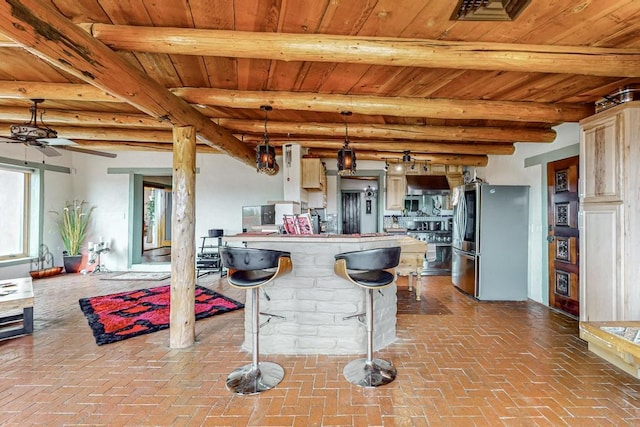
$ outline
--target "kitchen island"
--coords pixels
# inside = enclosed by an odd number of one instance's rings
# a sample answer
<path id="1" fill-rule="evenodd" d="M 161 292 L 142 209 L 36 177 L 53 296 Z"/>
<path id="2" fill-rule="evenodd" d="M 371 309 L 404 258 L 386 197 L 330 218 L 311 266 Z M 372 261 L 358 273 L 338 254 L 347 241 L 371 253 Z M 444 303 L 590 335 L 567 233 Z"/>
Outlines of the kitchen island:
<path id="1" fill-rule="evenodd" d="M 364 321 L 365 304 L 365 291 L 334 274 L 334 255 L 344 252 L 398 246 L 398 236 L 383 234 L 361 235 L 289 235 L 245 233 L 232 236 L 224 236 L 224 244 L 230 246 L 246 246 L 252 248 L 280 250 L 290 252 L 293 268 L 291 273 L 275 280 L 260 292 L 260 311 L 285 318 L 273 317 L 260 331 L 260 354 L 366 354 L 367 338 L 365 326 L 358 321 L 359 313 Z M 374 350 L 386 347 L 396 339 L 396 281 L 375 294 L 374 311 Z M 251 302 L 248 297 L 245 312 L 245 339 L 243 347 L 248 352 L 251 348 Z M 269 318 L 261 315 L 261 323 Z"/>

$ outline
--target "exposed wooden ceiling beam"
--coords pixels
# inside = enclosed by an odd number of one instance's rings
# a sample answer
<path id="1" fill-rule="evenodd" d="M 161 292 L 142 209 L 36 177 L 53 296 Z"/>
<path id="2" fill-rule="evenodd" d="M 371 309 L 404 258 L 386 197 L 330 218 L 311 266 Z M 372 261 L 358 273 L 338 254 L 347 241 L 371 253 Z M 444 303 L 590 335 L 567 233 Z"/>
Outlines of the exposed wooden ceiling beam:
<path id="1" fill-rule="evenodd" d="M 197 104 L 241 108 L 259 109 L 260 105 L 271 105 L 276 110 L 295 110 L 339 113 L 346 110 L 356 114 L 375 115 L 383 115 L 395 117 L 419 117 L 444 119 L 493 120 L 552 123 L 575 122 L 594 114 L 594 107 L 576 104 L 559 104 L 527 102 L 453 99 L 437 99 L 406 97 L 390 97 L 358 95 L 325 94 L 302 92 L 268 91 L 239 91 L 204 88 L 175 88 L 170 91 L 193 104 Z M 0 83 L 0 97 L 2 92 L 2 87 Z"/>
<path id="2" fill-rule="evenodd" d="M 435 142 L 422 143 L 418 142 L 394 141 L 369 141 L 365 142 L 351 142 L 350 146 L 355 149 L 367 151 L 376 150 L 394 152 L 400 156 L 404 150 L 409 150 L 413 154 L 457 154 L 480 155 L 510 155 L 514 153 L 515 149 L 513 144 L 470 144 Z M 171 141 L 163 134 L 151 133 L 142 136 L 144 140 L 130 141 L 129 137 L 119 138 L 117 133 L 107 132 L 98 132 L 89 139 L 85 139 L 90 134 L 78 132 L 73 128 L 67 135 L 75 134 L 74 141 L 84 146 L 95 148 L 123 150 L 148 149 L 164 151 L 171 151 Z M 333 151 L 333 157 L 337 156 L 337 151 L 343 146 L 343 142 L 339 140 L 296 139 L 296 141 L 275 139 L 270 139 L 270 144 L 278 149 L 286 144 L 295 143 L 304 148 L 329 150 Z M 243 135 L 236 135 L 253 149 L 261 141 L 257 138 L 247 138 Z M 207 152 L 221 152 L 207 146 Z"/>
<path id="3" fill-rule="evenodd" d="M 50 99 L 65 101 L 110 102 L 124 103 L 122 100 L 92 85 L 83 83 L 59 83 L 26 81 L 0 81 L 0 99 L 31 99 L 35 98 Z"/>
<path id="4" fill-rule="evenodd" d="M 351 141 L 349 146 L 355 150 L 376 151 L 395 151 L 399 153 L 408 150 L 414 153 L 438 153 L 461 154 L 484 155 L 511 155 L 515 152 L 515 148 L 513 144 L 471 144 L 436 142 L 423 142 L 389 141 L 363 142 Z M 342 148 L 343 142 L 339 141 L 297 140 L 294 142 L 300 144 L 303 148 L 320 149 L 331 149 L 337 155 L 338 150 Z M 292 143 L 279 140 L 274 141 L 270 139 L 270 144 L 275 146 L 280 147 L 287 143 Z"/>
<path id="5" fill-rule="evenodd" d="M 73 141 L 77 143 L 84 148 L 112 150 L 129 151 L 146 151 L 169 152 L 173 151 L 173 142 L 147 142 L 115 141 L 96 140 L 74 139 Z M 197 153 L 225 154 L 218 149 L 202 143 L 197 143 L 196 149 Z"/>
<path id="6" fill-rule="evenodd" d="M 476 42 L 463 42 L 421 39 L 335 35 L 278 33 L 159 27 L 145 27 L 103 24 L 83 24 L 95 38 L 115 49 L 133 51 L 175 54 L 267 59 L 290 61 L 336 62 L 396 66 L 550 73 L 624 77 L 640 77 L 640 51 L 636 49 L 616 49 L 581 46 L 562 46 Z"/>
<path id="7" fill-rule="evenodd" d="M 175 126 L 194 126 L 200 139 L 210 145 L 219 148 L 228 154 L 249 165 L 255 165 L 255 153 L 250 147 L 240 142 L 227 130 L 216 125 L 186 102 L 165 89 L 162 85 L 149 78 L 123 58 L 56 11 L 51 5 L 38 0 L 14 0 L 0 3 L 0 31 L 32 54 L 92 85 L 110 94 L 118 97 L 153 117 L 168 121 Z"/>
<path id="8" fill-rule="evenodd" d="M 152 130 L 171 130 L 171 124 L 142 114 L 129 114 L 102 112 L 78 111 L 55 109 L 48 109 L 45 102 L 39 106 L 39 111 L 43 113 L 42 118 L 42 122 L 48 125 L 79 126 L 115 127 L 120 128 L 140 128 Z M 24 108 L 12 107 L 0 107 L 0 123 L 18 123 L 27 121 L 30 116 L 29 110 Z"/>
<path id="9" fill-rule="evenodd" d="M 428 161 L 439 164 L 446 164 L 470 166 L 486 166 L 488 163 L 488 157 L 484 155 L 470 155 L 451 153 L 436 153 L 432 154 L 411 152 L 412 158 L 421 161 Z M 132 143 L 125 141 L 117 141 L 74 140 L 82 146 L 89 148 L 96 149 L 137 150 L 139 143 L 143 150 L 150 151 L 172 151 L 172 144 L 160 142 Z M 357 157 L 360 160 L 402 160 L 403 152 L 358 150 Z M 336 158 L 336 150 L 330 149 L 318 149 L 314 148 L 309 150 L 309 154 L 315 156 L 325 158 Z M 199 144 L 196 149 L 200 152 L 206 152 L 215 154 L 212 148 Z M 276 151 L 280 154 L 280 146 Z"/>
<path id="10" fill-rule="evenodd" d="M 349 124 L 349 135 L 354 138 L 381 139 L 399 139 L 409 141 L 460 141 L 481 143 L 552 142 L 555 138 L 555 131 L 548 129 L 525 128 L 474 127 L 395 125 L 373 124 Z M 91 139 L 93 134 L 114 135 L 108 139 L 138 140 L 146 141 L 166 135 L 162 140 L 171 141 L 170 124 L 142 115 L 133 115 L 113 113 L 72 111 L 53 109 L 47 109 L 41 120 L 48 125 L 55 126 L 60 135 L 69 138 L 86 138 Z M 268 126 L 269 134 L 343 137 L 345 130 L 343 123 L 306 123 L 302 124 L 271 121 Z M 261 135 L 264 130 L 264 122 L 229 119 L 215 119 L 219 125 L 236 132 L 245 132 Z M 27 112 L 24 108 L 0 108 L 0 123 L 22 123 L 28 119 Z M 98 136 L 102 140 L 105 136 Z"/>
<path id="11" fill-rule="evenodd" d="M 204 88 L 175 88 L 170 90 L 176 95 L 193 104 L 238 108 L 258 109 L 263 105 L 271 105 L 277 110 L 295 110 L 339 113 L 346 110 L 359 114 L 373 115 L 377 114 L 395 117 L 418 117 L 444 119 L 493 120 L 551 123 L 576 122 L 594 113 L 594 107 L 577 104 L 558 104 L 527 102 L 476 100 L 436 99 L 404 97 L 391 97 L 356 95 L 322 94 L 303 92 L 265 91 L 239 91 Z M 93 86 L 82 84 L 0 81 L 0 98 L 21 99 L 41 98 L 68 101 L 120 102 L 122 101 Z"/>
<path id="12" fill-rule="evenodd" d="M 499 142 L 553 142 L 557 134 L 551 129 L 524 128 L 443 126 L 428 126 L 377 124 L 348 124 L 349 136 L 361 138 L 384 139 L 455 141 Z M 294 136 L 305 135 L 345 136 L 345 125 L 333 123 L 290 123 L 269 121 L 268 126 L 268 134 L 293 135 Z M 216 123 L 235 132 L 246 132 L 256 134 L 264 133 L 264 122 L 232 119 L 218 119 Z"/>
<path id="13" fill-rule="evenodd" d="M 444 154 L 412 154 L 412 159 L 423 161 L 429 161 L 433 163 L 470 166 L 487 166 L 489 157 L 481 155 L 466 155 Z M 359 150 L 356 154 L 357 160 L 393 160 L 402 158 L 403 153 L 387 151 L 369 151 Z M 330 158 L 334 158 L 336 155 L 335 151 L 322 149 L 311 149 L 308 154 L 317 157 Z"/>
<path id="14" fill-rule="evenodd" d="M 120 149 L 125 148 L 134 149 L 139 145 L 143 149 L 151 143 L 172 144 L 172 132 L 168 130 L 160 130 L 133 128 L 128 129 L 100 127 L 54 126 L 59 136 L 87 145 L 92 143 L 86 141 L 100 141 L 101 147 Z M 393 141 L 374 140 L 365 142 L 354 140 L 350 143 L 356 149 L 391 151 L 395 150 L 399 152 L 406 150 L 429 153 L 475 154 L 487 154 L 506 155 L 513 154 L 514 150 L 513 144 L 497 143 L 475 143 L 437 142 L 419 142 L 403 140 Z M 312 139 L 276 139 L 270 138 L 270 143 L 277 148 L 285 144 L 294 142 L 306 148 L 317 148 L 334 149 L 334 154 L 343 146 L 343 140 L 337 138 L 333 141 Z M 250 135 L 238 134 L 233 136 L 248 146 L 253 152 L 255 146 L 262 141 L 259 135 Z M 167 151 L 171 150 L 170 146 Z"/>

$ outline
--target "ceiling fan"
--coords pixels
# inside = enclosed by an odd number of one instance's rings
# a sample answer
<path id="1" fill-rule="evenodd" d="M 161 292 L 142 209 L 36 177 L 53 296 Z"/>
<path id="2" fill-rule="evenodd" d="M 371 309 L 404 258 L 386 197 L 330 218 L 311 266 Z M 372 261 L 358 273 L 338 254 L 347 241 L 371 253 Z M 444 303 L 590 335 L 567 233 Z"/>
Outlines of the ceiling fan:
<path id="1" fill-rule="evenodd" d="M 62 155 L 55 149 L 63 149 L 76 152 L 95 155 L 112 158 L 114 158 L 118 155 L 110 153 L 83 148 L 73 141 L 63 138 L 59 138 L 56 131 L 45 125 L 40 116 L 40 125 L 38 125 L 38 104 L 43 102 L 43 99 L 31 99 L 34 105 L 30 107 L 31 117 L 30 121 L 24 124 L 14 124 L 10 126 L 11 135 L 7 137 L 0 136 L 0 140 L 9 143 L 21 143 L 37 149 L 47 156 L 52 157 Z"/>

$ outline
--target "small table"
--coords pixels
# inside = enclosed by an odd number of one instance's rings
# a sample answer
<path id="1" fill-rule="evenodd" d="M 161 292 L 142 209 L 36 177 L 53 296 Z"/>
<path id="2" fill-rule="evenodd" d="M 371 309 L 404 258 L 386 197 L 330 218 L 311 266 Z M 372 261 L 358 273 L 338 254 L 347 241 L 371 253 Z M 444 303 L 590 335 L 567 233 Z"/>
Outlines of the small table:
<path id="1" fill-rule="evenodd" d="M 0 340 L 33 333 L 33 313 L 34 297 L 31 277 L 4 280 L 0 280 Z M 7 312 L 21 310 L 22 314 L 4 315 Z M 22 327 L 16 328 L 14 324 L 22 320 Z"/>
<path id="2" fill-rule="evenodd" d="M 415 275 L 416 281 L 416 300 L 420 302 L 422 289 L 421 278 L 423 270 L 425 254 L 427 249 L 426 243 L 411 237 L 406 236 L 398 240 L 400 241 L 401 251 L 400 263 L 396 270 L 398 275 L 403 276 L 407 276 L 409 291 L 413 291 L 413 280 Z"/>

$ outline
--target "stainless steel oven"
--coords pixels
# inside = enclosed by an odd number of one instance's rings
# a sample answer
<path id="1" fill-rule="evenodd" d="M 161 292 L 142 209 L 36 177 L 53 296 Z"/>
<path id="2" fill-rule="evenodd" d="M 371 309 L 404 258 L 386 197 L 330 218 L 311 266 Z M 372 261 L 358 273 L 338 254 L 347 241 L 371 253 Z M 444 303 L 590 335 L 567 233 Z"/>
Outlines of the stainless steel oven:
<path id="1" fill-rule="evenodd" d="M 452 258 L 451 245 L 451 236 L 450 231 L 409 231 L 407 235 L 422 241 L 428 244 L 423 266 L 423 275 L 447 275 L 451 273 L 451 262 Z M 435 250 L 435 253 L 430 253 L 429 249 Z"/>

